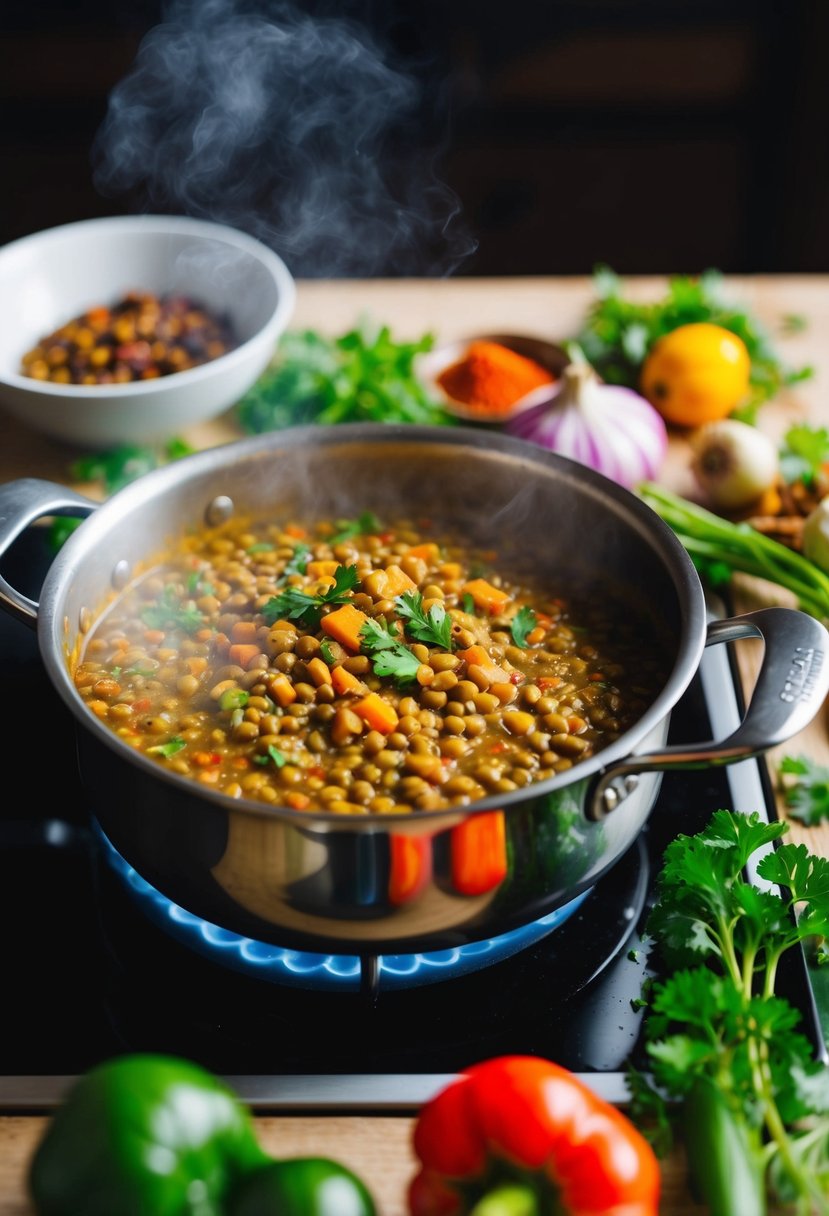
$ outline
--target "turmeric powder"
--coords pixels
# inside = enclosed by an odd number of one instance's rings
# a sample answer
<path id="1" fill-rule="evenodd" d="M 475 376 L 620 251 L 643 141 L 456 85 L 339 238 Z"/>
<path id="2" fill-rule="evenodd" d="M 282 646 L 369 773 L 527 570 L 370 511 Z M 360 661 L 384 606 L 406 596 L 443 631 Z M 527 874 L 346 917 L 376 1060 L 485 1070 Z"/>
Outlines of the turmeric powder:
<path id="1" fill-rule="evenodd" d="M 505 414 L 522 398 L 532 390 L 555 381 L 554 375 L 540 364 L 497 342 L 486 340 L 478 340 L 470 343 L 463 357 L 443 370 L 436 380 L 449 396 L 484 416 Z"/>

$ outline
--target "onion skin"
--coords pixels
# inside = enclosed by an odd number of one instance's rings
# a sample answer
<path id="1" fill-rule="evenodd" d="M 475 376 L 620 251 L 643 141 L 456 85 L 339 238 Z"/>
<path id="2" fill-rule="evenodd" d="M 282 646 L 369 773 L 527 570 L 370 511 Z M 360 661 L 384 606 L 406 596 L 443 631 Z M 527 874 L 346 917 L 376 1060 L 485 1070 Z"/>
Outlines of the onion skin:
<path id="1" fill-rule="evenodd" d="M 628 489 L 632 489 L 640 482 L 654 479 L 660 471 L 667 451 L 668 439 L 666 424 L 656 408 L 634 391 L 625 387 L 603 384 L 588 363 L 573 363 L 564 370 L 562 389 L 554 399 L 519 414 L 506 425 L 509 433 L 588 466 Z"/>

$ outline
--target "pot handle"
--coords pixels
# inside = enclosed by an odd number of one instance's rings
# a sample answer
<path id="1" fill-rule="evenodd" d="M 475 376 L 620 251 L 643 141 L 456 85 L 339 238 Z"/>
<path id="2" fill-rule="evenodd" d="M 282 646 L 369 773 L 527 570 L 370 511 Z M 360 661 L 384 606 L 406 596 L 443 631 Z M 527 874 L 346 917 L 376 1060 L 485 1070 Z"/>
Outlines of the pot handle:
<path id="1" fill-rule="evenodd" d="M 782 607 L 770 607 L 709 623 L 706 645 L 760 636 L 765 644 L 763 659 L 747 711 L 738 729 L 724 740 L 692 745 L 674 745 L 657 752 L 630 756 L 600 772 L 592 781 L 585 805 L 588 817 L 601 820 L 638 787 L 638 773 L 659 771 L 700 769 L 742 761 L 757 756 L 787 740 L 809 725 L 829 692 L 829 663 L 825 662 L 829 648 L 829 633 L 819 621 L 801 611 Z"/>
<path id="2" fill-rule="evenodd" d="M 40 479 L 26 478 L 0 485 L 0 558 L 25 529 L 40 518 L 51 516 L 89 515 L 100 504 L 63 486 Z M 38 604 L 17 590 L 0 574 L 0 607 L 34 629 L 37 621 Z"/>

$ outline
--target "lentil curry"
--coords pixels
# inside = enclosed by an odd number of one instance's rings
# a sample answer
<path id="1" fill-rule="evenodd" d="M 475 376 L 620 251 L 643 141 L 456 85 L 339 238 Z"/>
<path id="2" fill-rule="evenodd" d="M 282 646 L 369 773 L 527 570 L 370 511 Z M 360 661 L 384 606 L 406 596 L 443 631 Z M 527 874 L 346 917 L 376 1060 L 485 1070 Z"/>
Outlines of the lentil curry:
<path id="1" fill-rule="evenodd" d="M 97 621 L 72 674 L 85 704 L 125 742 L 169 769 L 228 796 L 304 810 L 364 815 L 435 810 L 526 787 L 572 768 L 631 728 L 654 699 L 665 679 L 665 660 L 637 617 L 600 594 L 537 586 L 503 568 L 498 555 L 412 519 L 383 524 L 368 511 L 357 520 L 232 522 L 185 537 L 127 588 Z"/>

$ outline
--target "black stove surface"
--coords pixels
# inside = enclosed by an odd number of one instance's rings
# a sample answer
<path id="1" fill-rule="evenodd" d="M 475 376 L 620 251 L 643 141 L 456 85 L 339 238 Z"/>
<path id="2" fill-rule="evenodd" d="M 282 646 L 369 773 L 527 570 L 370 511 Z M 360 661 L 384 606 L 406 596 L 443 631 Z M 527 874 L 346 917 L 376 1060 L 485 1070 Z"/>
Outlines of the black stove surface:
<path id="1" fill-rule="evenodd" d="M 636 1004 L 649 962 L 640 937 L 662 851 L 675 834 L 701 830 L 714 810 L 735 806 L 728 769 L 667 775 L 642 837 L 563 925 L 511 957 L 474 972 L 422 986 L 369 994 L 290 987 L 239 972 L 184 946 L 148 918 L 106 861 L 86 811 L 75 762 L 73 718 L 52 689 L 39 658 L 34 632 L 0 612 L 0 657 L 6 730 L 5 774 L 25 774 L 23 798 L 5 795 L 0 804 L 0 895 L 4 1000 L 0 1017 L 0 1105 L 30 1107 L 33 1093 L 54 1095 L 36 1079 L 72 1077 L 116 1053 L 160 1050 L 185 1055 L 217 1073 L 236 1078 L 317 1078 L 319 1105 L 337 1104 L 326 1089 L 326 1078 L 443 1076 L 498 1053 L 528 1053 L 546 1056 L 589 1078 L 619 1078 L 629 1060 L 641 1065 L 641 1011 Z M 698 675 L 671 716 L 671 741 L 710 739 L 709 693 Z M 792 952 L 780 987 L 802 1012 L 803 1028 L 819 1051 L 822 1042 L 805 960 Z M 16 587 L 38 598 L 37 561 L 49 560 L 40 535 L 26 535 L 7 558 L 3 571 Z M 755 766 L 768 816 L 774 816 L 774 802 L 764 765 Z M 256 1086 L 242 1094 L 256 1105 Z M 407 1106 L 405 1093 L 388 1104 Z"/>

